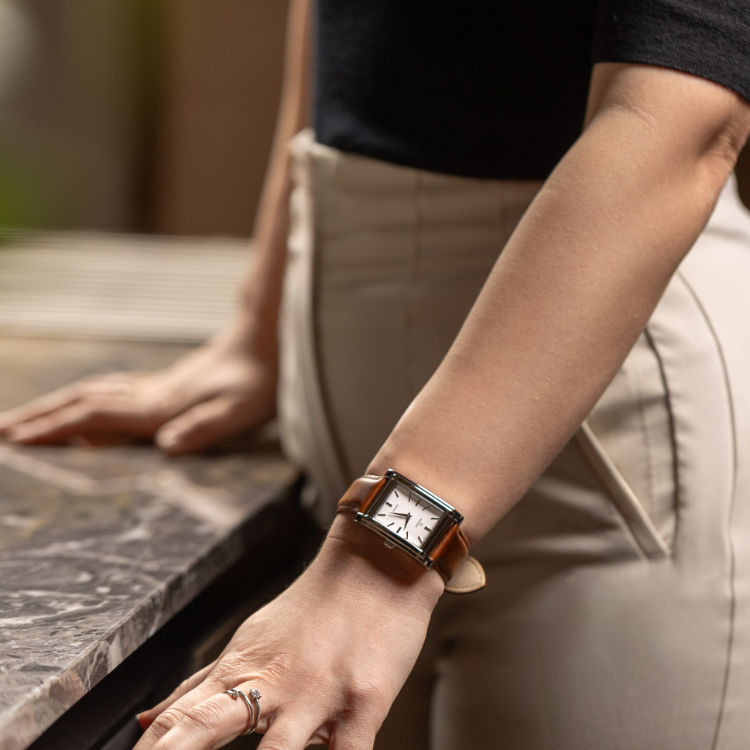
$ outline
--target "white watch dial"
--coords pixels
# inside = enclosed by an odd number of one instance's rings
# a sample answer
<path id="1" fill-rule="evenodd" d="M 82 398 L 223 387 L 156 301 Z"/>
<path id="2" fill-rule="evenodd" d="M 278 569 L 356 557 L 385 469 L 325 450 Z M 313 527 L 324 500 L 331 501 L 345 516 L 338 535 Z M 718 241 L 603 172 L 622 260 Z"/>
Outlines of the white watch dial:
<path id="1" fill-rule="evenodd" d="M 404 486 L 397 485 L 388 495 L 375 514 L 375 520 L 395 534 L 414 545 L 421 548 L 442 516 L 444 512 L 420 496 L 407 490 Z"/>

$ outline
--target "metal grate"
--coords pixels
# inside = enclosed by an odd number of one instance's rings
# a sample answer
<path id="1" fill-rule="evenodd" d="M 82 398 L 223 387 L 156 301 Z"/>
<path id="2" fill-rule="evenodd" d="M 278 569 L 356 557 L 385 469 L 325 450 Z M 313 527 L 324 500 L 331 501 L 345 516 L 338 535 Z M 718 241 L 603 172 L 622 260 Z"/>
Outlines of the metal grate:
<path id="1" fill-rule="evenodd" d="M 0 334 L 54 336 L 169 341 L 192 343 L 202 341 L 223 326 L 232 316 L 237 300 L 239 286 L 246 272 L 252 252 L 248 240 L 228 239 L 188 239 L 77 233 L 73 234 L 50 234 L 6 240 L 0 247 Z"/>

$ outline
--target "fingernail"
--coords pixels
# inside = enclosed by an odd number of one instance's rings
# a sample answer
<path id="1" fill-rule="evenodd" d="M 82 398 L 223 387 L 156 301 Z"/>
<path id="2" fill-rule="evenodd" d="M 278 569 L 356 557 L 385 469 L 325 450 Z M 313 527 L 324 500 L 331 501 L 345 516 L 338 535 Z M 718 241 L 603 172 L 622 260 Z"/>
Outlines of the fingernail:
<path id="1" fill-rule="evenodd" d="M 135 715 L 135 717 L 138 723 L 142 730 L 145 730 L 147 727 L 147 722 L 142 718 L 144 713 L 140 713 Z"/>

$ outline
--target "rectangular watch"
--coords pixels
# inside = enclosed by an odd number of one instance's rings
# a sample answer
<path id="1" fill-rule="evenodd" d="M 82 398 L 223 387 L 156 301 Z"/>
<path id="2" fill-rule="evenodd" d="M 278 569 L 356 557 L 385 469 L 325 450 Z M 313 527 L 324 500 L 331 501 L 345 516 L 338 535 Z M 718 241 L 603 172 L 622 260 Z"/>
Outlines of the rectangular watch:
<path id="1" fill-rule="evenodd" d="M 458 567 L 468 554 L 468 542 L 460 527 L 463 517 L 456 509 L 434 494 L 390 468 L 383 476 L 367 475 L 355 481 L 339 503 L 338 511 L 355 513 L 355 520 L 384 538 L 386 546 L 402 550 L 428 568 L 435 566 L 446 582 L 450 580 Z"/>

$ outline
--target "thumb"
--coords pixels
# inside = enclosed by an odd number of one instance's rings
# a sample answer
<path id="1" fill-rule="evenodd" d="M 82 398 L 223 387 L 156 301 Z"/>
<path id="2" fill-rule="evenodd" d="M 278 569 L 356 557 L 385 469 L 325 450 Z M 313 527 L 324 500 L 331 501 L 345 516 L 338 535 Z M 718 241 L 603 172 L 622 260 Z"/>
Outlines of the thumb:
<path id="1" fill-rule="evenodd" d="M 165 424 L 156 433 L 155 440 L 160 449 L 170 454 L 194 453 L 207 449 L 224 440 L 256 425 L 258 421 L 252 403 L 232 397 L 223 396 L 196 405 Z"/>

